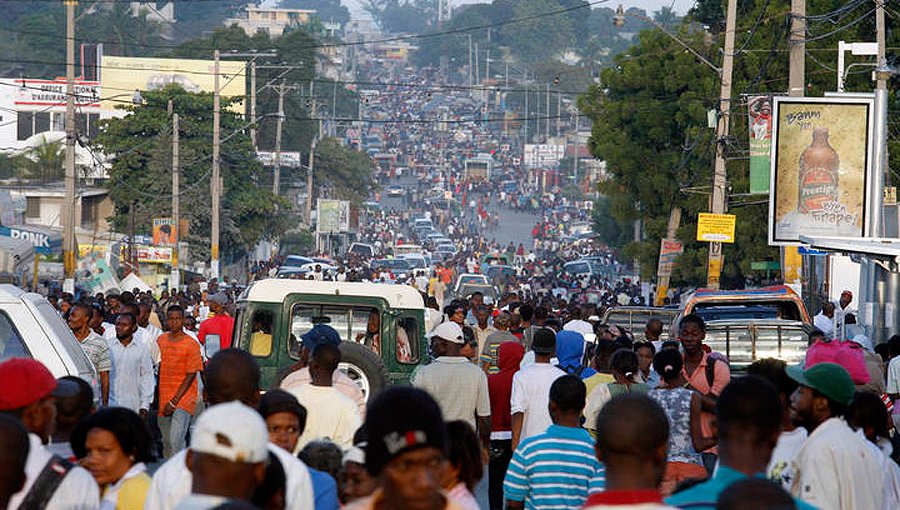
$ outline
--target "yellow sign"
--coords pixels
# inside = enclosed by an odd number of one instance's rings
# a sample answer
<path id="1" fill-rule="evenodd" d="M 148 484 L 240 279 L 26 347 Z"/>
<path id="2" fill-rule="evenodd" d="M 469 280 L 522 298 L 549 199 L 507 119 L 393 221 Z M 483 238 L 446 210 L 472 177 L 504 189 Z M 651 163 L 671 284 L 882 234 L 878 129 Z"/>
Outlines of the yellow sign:
<path id="1" fill-rule="evenodd" d="M 783 267 L 784 283 L 788 285 L 801 285 L 802 263 L 802 257 L 797 246 L 785 246 L 784 250 Z"/>
<path id="2" fill-rule="evenodd" d="M 104 245 L 96 245 L 78 244 L 78 257 L 83 258 L 87 257 L 93 254 L 96 254 L 100 256 L 104 256 L 108 250 L 108 246 Z"/>
<path id="3" fill-rule="evenodd" d="M 134 90 L 144 91 L 161 89 L 170 84 L 178 84 L 188 92 L 214 92 L 215 71 L 214 60 L 197 60 L 103 56 L 100 87 L 104 98 L 101 102 L 101 108 L 111 110 L 124 104 L 130 104 Z M 245 71 L 245 62 L 219 60 L 219 88 L 222 96 L 243 98 L 246 94 Z M 236 113 L 244 113 L 244 104 L 242 99 L 231 108 Z"/>
<path id="4" fill-rule="evenodd" d="M 734 243 L 735 235 L 736 216 L 729 214 L 719 214 L 701 213 L 698 215 L 697 232 L 697 240 L 707 242 Z"/>
<path id="5" fill-rule="evenodd" d="M 721 259 L 715 258 L 709 258 L 708 263 L 708 285 L 712 287 L 719 284 L 721 273 Z"/>

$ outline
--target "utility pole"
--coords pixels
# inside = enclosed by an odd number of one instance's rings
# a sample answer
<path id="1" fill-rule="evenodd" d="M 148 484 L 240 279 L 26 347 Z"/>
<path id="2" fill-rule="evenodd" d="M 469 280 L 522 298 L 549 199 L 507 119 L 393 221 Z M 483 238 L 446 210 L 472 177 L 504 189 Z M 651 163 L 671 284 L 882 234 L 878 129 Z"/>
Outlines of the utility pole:
<path id="1" fill-rule="evenodd" d="M 284 97 L 287 92 L 296 90 L 298 88 L 295 85 L 287 86 L 282 78 L 281 83 L 275 88 L 279 96 L 278 103 L 278 114 L 277 118 L 274 163 L 273 188 L 273 194 L 277 197 L 280 193 L 280 175 L 281 155 L 283 124 L 285 119 L 284 108 Z"/>
<path id="2" fill-rule="evenodd" d="M 250 131 L 251 141 L 254 152 L 256 152 L 258 147 L 257 144 L 256 110 L 256 97 L 257 93 L 256 86 L 256 66 L 255 61 L 251 61 L 250 65 L 251 67 L 250 114 L 250 118 L 251 126 Z"/>
<path id="3" fill-rule="evenodd" d="M 557 92 L 557 105 L 556 128 L 556 136 L 559 137 L 561 136 L 560 129 L 561 131 L 561 96 L 560 92 Z"/>
<path id="4" fill-rule="evenodd" d="M 220 54 L 219 50 L 214 50 L 214 90 L 213 123 L 212 170 L 210 186 L 211 190 L 211 249 L 210 278 L 219 279 L 219 247 L 220 225 L 220 194 L 222 190 L 220 180 L 220 89 L 219 66 Z"/>
<path id="5" fill-rule="evenodd" d="M 528 85 L 526 82 L 525 97 L 525 113 L 524 117 L 525 123 L 525 144 L 528 144 L 529 140 L 529 135 L 528 131 L 529 125 L 529 121 L 528 114 L 529 116 L 528 105 L 528 98 L 529 94 Z"/>
<path id="6" fill-rule="evenodd" d="M 472 45 L 472 41 L 471 34 L 467 34 L 468 40 L 468 83 L 469 87 L 473 86 L 473 76 Z"/>
<path id="7" fill-rule="evenodd" d="M 75 123 L 75 88 L 74 84 L 75 68 L 75 8 L 77 4 L 77 0 L 65 0 L 64 4 L 66 9 L 66 105 L 65 128 L 66 133 L 65 150 L 65 200 L 62 215 L 64 233 L 63 238 L 64 272 L 65 280 L 63 288 L 74 292 L 74 281 L 76 269 L 76 257 L 77 245 L 75 237 L 75 186 L 76 182 L 75 161 L 75 142 L 76 138 Z"/>
<path id="8" fill-rule="evenodd" d="M 175 240 L 172 253 L 172 268 L 169 286 L 170 290 L 177 290 L 180 286 L 180 278 L 178 253 L 181 234 L 180 217 L 180 180 L 179 157 L 179 114 L 173 112 L 172 117 L 172 126 L 173 130 L 172 139 L 172 219 L 175 235 Z"/>
<path id="9" fill-rule="evenodd" d="M 735 37 L 737 0 L 728 0 L 726 17 L 725 44 L 721 77 L 721 84 L 719 105 L 720 113 L 718 120 L 716 136 L 716 155 L 710 203 L 710 212 L 714 214 L 724 214 L 726 210 L 726 188 L 727 184 L 726 165 L 726 142 L 729 132 L 731 95 Z M 723 263 L 722 243 L 714 242 L 709 245 L 707 286 L 714 289 L 719 289 L 721 271 Z"/>
<path id="10" fill-rule="evenodd" d="M 544 142 L 547 143 L 549 139 L 550 131 L 550 117 L 549 113 L 550 107 L 550 84 L 548 81 L 546 88 L 546 106 L 545 113 L 546 117 L 545 126 L 545 137 Z"/>
<path id="11" fill-rule="evenodd" d="M 790 48 L 789 59 L 789 85 L 788 92 L 790 97 L 800 97 L 804 96 L 805 90 L 805 49 L 806 27 L 805 14 L 806 16 L 806 0 L 791 0 L 791 27 L 789 44 Z"/>
<path id="12" fill-rule="evenodd" d="M 313 196 L 313 178 L 315 157 L 315 149 L 318 142 L 319 133 L 315 133 L 313 137 L 311 143 L 308 163 L 307 188 L 307 192 L 306 215 L 307 225 L 311 226 L 311 216 Z M 314 120 L 316 116 L 316 99 L 314 95 L 314 81 L 310 80 L 311 118 Z"/>

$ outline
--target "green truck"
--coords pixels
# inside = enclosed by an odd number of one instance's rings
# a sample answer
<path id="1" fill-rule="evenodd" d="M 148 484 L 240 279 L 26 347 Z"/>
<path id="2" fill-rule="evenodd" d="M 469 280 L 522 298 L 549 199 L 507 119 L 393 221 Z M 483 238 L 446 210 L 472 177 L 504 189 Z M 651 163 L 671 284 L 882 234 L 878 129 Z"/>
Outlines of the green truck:
<path id="1" fill-rule="evenodd" d="M 252 283 L 238 299 L 235 327 L 235 345 L 250 352 L 261 366 L 263 389 L 277 384 L 279 372 L 299 360 L 300 338 L 317 323 L 326 323 L 337 330 L 342 340 L 340 347 L 342 355 L 340 369 L 358 384 L 367 398 L 391 384 L 408 383 L 414 369 L 428 359 L 424 327 L 424 302 L 419 292 L 409 286 L 367 283 L 329 282 L 307 280 L 265 279 Z"/>

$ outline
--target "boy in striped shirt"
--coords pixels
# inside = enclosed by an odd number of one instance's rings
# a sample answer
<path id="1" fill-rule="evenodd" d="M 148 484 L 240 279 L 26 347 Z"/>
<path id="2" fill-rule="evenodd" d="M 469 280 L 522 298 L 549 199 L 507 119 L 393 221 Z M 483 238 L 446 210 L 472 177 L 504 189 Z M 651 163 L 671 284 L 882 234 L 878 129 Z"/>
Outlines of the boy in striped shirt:
<path id="1" fill-rule="evenodd" d="M 582 411 L 585 404 L 586 390 L 581 380 L 570 375 L 557 378 L 550 388 L 549 409 L 553 423 L 545 432 L 522 441 L 515 450 L 504 481 L 504 494 L 507 510 L 578 509 L 586 502 L 593 481 L 604 471 L 595 454 L 593 440 L 587 431 L 581 427 L 580 420 Z"/>

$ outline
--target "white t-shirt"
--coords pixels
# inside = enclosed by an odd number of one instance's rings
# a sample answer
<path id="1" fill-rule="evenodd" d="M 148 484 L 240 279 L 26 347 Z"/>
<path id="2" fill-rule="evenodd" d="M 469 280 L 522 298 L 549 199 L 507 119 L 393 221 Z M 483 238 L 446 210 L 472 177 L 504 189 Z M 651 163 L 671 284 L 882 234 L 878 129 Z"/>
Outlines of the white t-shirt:
<path id="1" fill-rule="evenodd" d="M 356 402 L 342 393 L 333 386 L 317 386 L 310 384 L 294 386 L 286 390 L 296 397 L 299 402 L 307 411 L 307 419 L 305 428 L 297 443 L 296 451 L 298 452 L 307 444 L 313 440 L 327 438 L 343 449 L 353 445 L 353 436 L 362 423 Z"/>
<path id="2" fill-rule="evenodd" d="M 796 461 L 797 455 L 809 435 L 807 431 L 804 427 L 798 427 L 791 431 L 783 431 L 779 437 L 766 471 L 768 478 L 777 483 L 781 484 L 784 489 L 790 491 L 796 472 Z"/>
<path id="3" fill-rule="evenodd" d="M 580 319 L 576 319 L 568 322 L 564 325 L 563 330 L 570 331 L 574 331 L 582 334 L 583 335 L 594 335 L 593 326 L 588 322 Z"/>
<path id="4" fill-rule="evenodd" d="M 96 482 L 89 472 L 79 466 L 74 466 L 66 475 L 46 505 L 46 510 L 93 510 L 99 507 L 99 491 Z M 8 504 L 7 509 L 17 509 L 34 484 L 39 475 L 53 455 L 45 448 L 37 435 L 29 433 L 29 451 L 25 466 L 26 478 L 25 484 L 22 490 L 13 495 Z"/>
<path id="5" fill-rule="evenodd" d="M 566 375 L 565 372 L 556 367 L 546 363 L 535 363 L 520 369 L 514 376 L 511 395 L 511 414 L 524 413 L 524 417 L 520 441 L 544 432 L 552 423 L 548 408 L 550 387 L 557 378 Z"/>
<path id="6" fill-rule="evenodd" d="M 157 469 L 148 490 L 144 506 L 144 510 L 174 510 L 179 503 L 191 495 L 192 487 L 192 474 L 188 469 L 186 463 L 186 448 L 175 454 Z M 314 510 L 314 503 L 312 482 L 308 469 L 304 463 L 290 453 L 270 442 L 267 449 L 278 458 L 285 472 L 286 484 L 286 510 Z"/>

